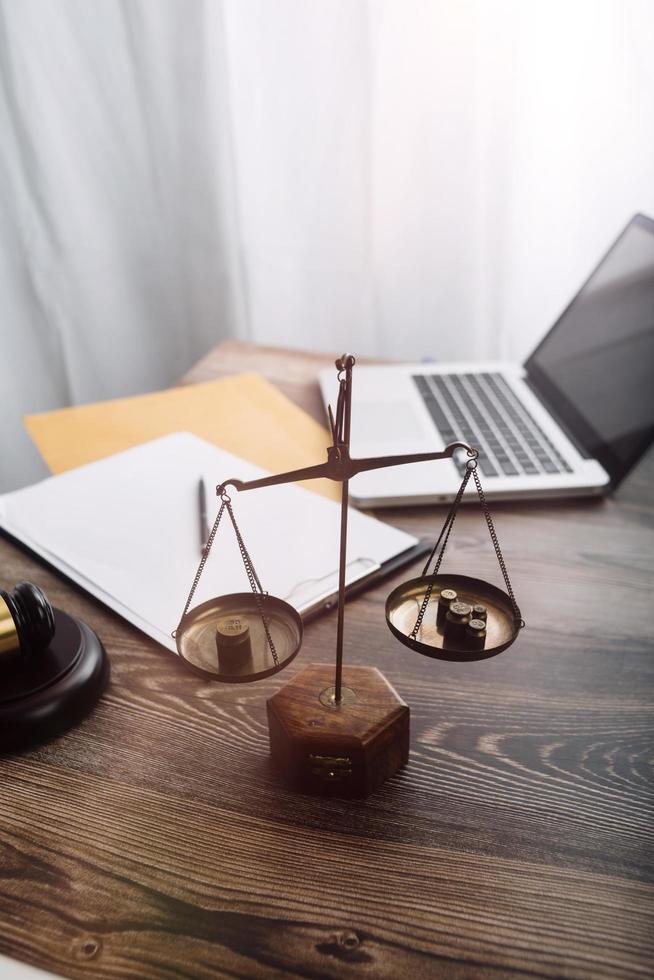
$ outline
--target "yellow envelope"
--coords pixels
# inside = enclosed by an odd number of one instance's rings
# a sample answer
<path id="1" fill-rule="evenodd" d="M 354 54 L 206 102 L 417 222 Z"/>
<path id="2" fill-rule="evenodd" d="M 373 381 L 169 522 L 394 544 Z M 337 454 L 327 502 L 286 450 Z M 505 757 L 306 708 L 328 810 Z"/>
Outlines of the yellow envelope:
<path id="1" fill-rule="evenodd" d="M 25 426 L 54 475 L 176 431 L 188 431 L 246 460 L 272 472 L 281 472 L 325 461 L 330 438 L 328 432 L 266 380 L 256 374 L 241 374 L 209 382 L 178 387 L 155 393 L 58 410 L 25 417 Z M 340 485 L 326 480 L 313 480 L 301 485 L 332 499 L 340 500 Z M 238 473 L 216 474 L 216 482 L 232 477 L 238 478 Z"/>

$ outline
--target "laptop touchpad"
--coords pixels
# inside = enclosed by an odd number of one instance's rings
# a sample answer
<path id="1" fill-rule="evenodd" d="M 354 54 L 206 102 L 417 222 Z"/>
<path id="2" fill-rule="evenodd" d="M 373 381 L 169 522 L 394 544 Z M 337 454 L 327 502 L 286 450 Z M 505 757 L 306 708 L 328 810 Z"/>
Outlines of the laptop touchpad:
<path id="1" fill-rule="evenodd" d="M 424 438 L 424 430 L 421 422 L 410 406 L 405 402 L 382 401 L 378 402 L 357 400 L 353 410 L 352 425 L 352 433 L 357 442 L 382 443 L 400 443 Z"/>

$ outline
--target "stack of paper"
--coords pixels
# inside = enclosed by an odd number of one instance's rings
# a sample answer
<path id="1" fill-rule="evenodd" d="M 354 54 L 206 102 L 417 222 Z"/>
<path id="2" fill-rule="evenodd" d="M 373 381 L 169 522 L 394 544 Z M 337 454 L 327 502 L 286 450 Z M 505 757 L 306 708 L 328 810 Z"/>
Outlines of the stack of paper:
<path id="1" fill-rule="evenodd" d="M 203 477 L 211 489 L 231 477 L 249 481 L 265 475 L 265 471 L 189 433 L 175 433 L 52 477 L 31 487 L 0 497 L 0 526 L 164 646 L 175 650 L 171 632 L 177 625 L 200 558 L 197 500 L 198 480 Z M 302 613 L 337 590 L 340 507 L 333 501 L 294 485 L 286 485 L 232 494 L 234 511 L 264 589 L 292 603 Z M 356 511 L 350 511 L 347 583 L 357 580 L 417 543 L 415 538 Z M 224 593 L 250 589 L 229 519 L 225 515 L 193 604 Z M 219 503 L 212 497 L 211 521 Z"/>

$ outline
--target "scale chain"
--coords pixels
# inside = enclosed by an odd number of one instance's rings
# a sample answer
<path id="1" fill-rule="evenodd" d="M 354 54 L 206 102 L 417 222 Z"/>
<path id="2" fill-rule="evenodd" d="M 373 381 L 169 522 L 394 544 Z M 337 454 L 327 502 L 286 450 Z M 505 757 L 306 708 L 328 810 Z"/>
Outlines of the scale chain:
<path id="1" fill-rule="evenodd" d="M 230 498 L 226 495 L 221 498 L 221 504 L 213 526 L 202 553 L 201 559 L 181 617 L 182 621 L 188 612 L 192 602 L 200 579 L 210 552 L 225 509 L 227 508 L 234 530 L 242 559 L 264 628 L 264 629 L 275 667 L 279 667 L 279 658 L 270 631 L 268 621 L 263 606 L 264 591 L 242 537 L 232 509 Z M 172 636 L 176 635 L 176 629 Z"/>
<path id="2" fill-rule="evenodd" d="M 467 469 L 437 541 L 424 567 L 423 576 L 427 574 L 428 568 L 441 540 L 445 536 L 432 575 L 434 580 L 429 584 L 424 597 L 413 629 L 409 639 L 416 640 L 428 605 L 433 591 L 435 578 L 438 573 L 449 537 L 455 520 L 459 505 L 471 474 L 471 467 Z"/>
<path id="3" fill-rule="evenodd" d="M 499 542 L 485 494 L 482 487 L 476 467 L 473 472 L 477 490 L 496 555 L 502 572 L 507 591 L 512 603 L 515 618 L 519 623 L 521 628 L 524 627 L 525 623 L 515 597 Z"/>
<path id="4" fill-rule="evenodd" d="M 264 629 L 275 667 L 279 667 L 279 661 L 274 642 L 270 632 L 268 620 L 263 607 L 263 601 L 265 597 L 261 584 L 242 537 L 232 509 L 231 502 L 227 499 L 226 504 L 236 536 L 243 562 L 264 628 Z"/>
<path id="5" fill-rule="evenodd" d="M 451 531 L 458 511 L 459 506 L 471 474 L 474 476 L 477 492 L 484 514 L 496 556 L 513 609 L 515 620 L 522 628 L 525 624 L 515 597 L 485 494 L 483 490 L 477 469 L 477 459 L 468 462 L 464 477 L 433 549 L 423 569 L 423 576 L 427 576 L 429 567 L 442 539 L 444 538 L 432 574 L 432 580 L 427 588 L 413 629 L 409 636 L 410 640 L 416 640 L 434 588 L 435 579 L 438 574 Z"/>
<path id="6" fill-rule="evenodd" d="M 189 609 L 203 571 L 224 511 L 227 504 L 223 501 L 220 507 L 213 526 L 202 553 L 201 559 L 190 591 L 184 609 L 181 619 L 185 617 Z"/>

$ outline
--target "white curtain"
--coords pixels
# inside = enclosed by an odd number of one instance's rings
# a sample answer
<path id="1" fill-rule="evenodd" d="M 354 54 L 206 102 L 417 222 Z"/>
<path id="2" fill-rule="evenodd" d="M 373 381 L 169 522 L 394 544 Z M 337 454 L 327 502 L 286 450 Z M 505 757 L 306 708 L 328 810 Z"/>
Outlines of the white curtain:
<path id="1" fill-rule="evenodd" d="M 0 490 L 37 478 L 37 457 L 20 431 L 21 414 L 170 384 L 202 352 L 228 335 L 260 342 L 401 358 L 525 357 L 629 217 L 638 209 L 654 215 L 654 5 L 648 0 L 57 0 L 0 0 L 0 296 L 2 303 Z"/>
<path id="2" fill-rule="evenodd" d="M 45 470 L 21 425 L 24 413 L 154 389 L 172 383 L 209 347 L 246 329 L 243 314 L 222 5 L 164 0 L 4 0 L 0 4 L 0 381 L 3 408 L 0 435 L 0 489 L 8 489 L 42 476 Z"/>
<path id="3" fill-rule="evenodd" d="M 237 0 L 225 6 L 237 180 L 251 328 L 256 338 L 272 343 L 351 349 L 398 358 L 524 357 L 545 331 L 626 221 L 636 210 L 654 211 L 654 4 L 651 0 L 376 0 L 367 3 Z"/>

